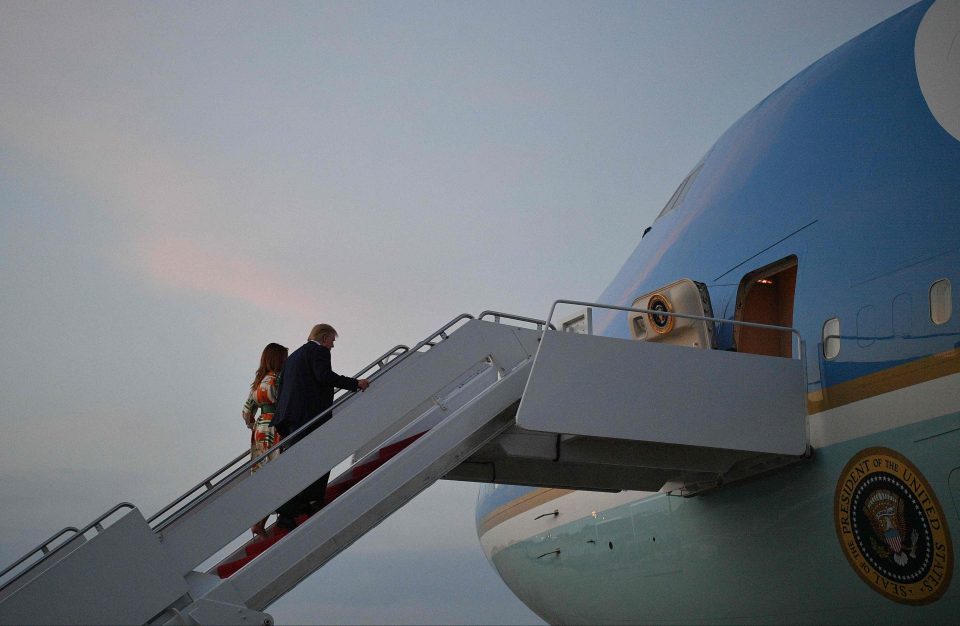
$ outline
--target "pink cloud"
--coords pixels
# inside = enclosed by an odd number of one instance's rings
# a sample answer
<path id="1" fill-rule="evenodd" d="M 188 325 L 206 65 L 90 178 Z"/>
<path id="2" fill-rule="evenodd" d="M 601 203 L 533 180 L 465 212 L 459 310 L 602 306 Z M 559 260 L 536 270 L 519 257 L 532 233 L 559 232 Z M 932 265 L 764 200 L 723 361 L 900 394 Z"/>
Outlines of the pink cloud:
<path id="1" fill-rule="evenodd" d="M 286 284 L 283 278 L 247 255 L 217 248 L 207 243 L 202 244 L 188 237 L 176 236 L 141 240 L 139 259 L 140 268 L 157 286 L 178 290 L 209 294 L 236 300 L 271 313 L 297 317 L 310 316 L 321 309 L 319 299 L 309 294 L 309 287 L 296 287 Z"/>

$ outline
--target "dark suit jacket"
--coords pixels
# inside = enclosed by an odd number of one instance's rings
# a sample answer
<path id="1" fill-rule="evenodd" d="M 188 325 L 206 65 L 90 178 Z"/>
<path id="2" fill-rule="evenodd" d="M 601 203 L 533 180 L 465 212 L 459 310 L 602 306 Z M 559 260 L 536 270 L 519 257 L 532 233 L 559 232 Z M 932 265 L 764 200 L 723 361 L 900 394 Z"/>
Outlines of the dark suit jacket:
<path id="1" fill-rule="evenodd" d="M 335 387 L 355 391 L 359 390 L 357 379 L 340 375 L 331 370 L 331 350 L 311 341 L 292 352 L 286 361 L 282 372 L 279 397 L 273 421 L 274 425 L 283 436 L 289 434 L 328 408 L 332 405 Z M 325 417 L 324 422 L 332 416 L 331 412 Z"/>

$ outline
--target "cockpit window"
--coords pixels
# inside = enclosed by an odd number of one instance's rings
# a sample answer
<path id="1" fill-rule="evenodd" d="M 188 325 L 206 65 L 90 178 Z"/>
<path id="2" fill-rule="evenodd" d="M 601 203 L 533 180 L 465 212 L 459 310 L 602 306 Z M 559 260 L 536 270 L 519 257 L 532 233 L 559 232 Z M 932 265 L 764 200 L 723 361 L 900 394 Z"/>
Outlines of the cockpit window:
<path id="1" fill-rule="evenodd" d="M 702 162 L 693 169 L 681 183 L 675 192 L 657 217 L 659 219 L 674 209 L 682 203 L 687 193 L 693 182 L 703 167 Z"/>

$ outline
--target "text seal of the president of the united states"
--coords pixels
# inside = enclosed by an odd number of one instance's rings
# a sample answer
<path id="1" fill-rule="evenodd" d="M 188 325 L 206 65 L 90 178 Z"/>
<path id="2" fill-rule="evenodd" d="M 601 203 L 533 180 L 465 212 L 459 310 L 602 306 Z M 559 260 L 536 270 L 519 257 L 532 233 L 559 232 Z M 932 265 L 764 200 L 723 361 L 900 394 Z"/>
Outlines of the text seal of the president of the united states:
<path id="1" fill-rule="evenodd" d="M 834 515 L 837 535 L 846 558 L 862 580 L 875 590 L 893 601 L 909 604 L 922 604 L 936 601 L 949 587 L 953 565 L 953 552 L 949 532 L 943 510 L 929 482 L 907 458 L 892 449 L 874 447 L 862 450 L 850 459 L 837 482 L 834 501 Z"/>

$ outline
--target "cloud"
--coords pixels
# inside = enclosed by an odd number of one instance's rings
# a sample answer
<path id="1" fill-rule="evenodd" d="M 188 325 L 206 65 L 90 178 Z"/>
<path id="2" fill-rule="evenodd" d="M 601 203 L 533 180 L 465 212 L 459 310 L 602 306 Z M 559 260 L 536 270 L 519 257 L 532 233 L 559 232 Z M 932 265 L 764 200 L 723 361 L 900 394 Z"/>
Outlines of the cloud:
<path id="1" fill-rule="evenodd" d="M 59 115 L 47 105 L 13 103 L 0 118 L 0 131 L 16 152 L 15 165 L 37 190 L 50 195 L 80 229 L 74 236 L 117 268 L 134 274 L 146 284 L 173 293 L 211 295 L 232 300 L 267 313 L 299 321 L 323 309 L 320 298 L 297 269 L 278 272 L 265 256 L 276 251 L 278 239 L 265 216 L 262 198 L 250 197 L 243 181 L 236 181 L 236 173 L 221 171 L 232 166 L 228 155 L 215 152 L 201 159 L 169 136 L 160 137 L 135 125 L 132 114 L 110 116 L 87 104 L 79 105 L 67 115 Z M 354 296 L 349 293 L 326 294 L 327 299 L 348 306 L 356 305 Z M 43 163 L 45 175 L 30 172 L 26 163 L 33 158 Z M 280 182 L 260 180 L 257 189 L 284 189 Z"/>
<path id="2" fill-rule="evenodd" d="M 303 289 L 284 284 L 270 264 L 260 263 L 249 255 L 225 250 L 216 243 L 203 244 L 191 237 L 180 234 L 161 237 L 145 237 L 137 247 L 139 251 L 138 263 L 142 272 L 157 285 L 165 288 L 188 291 L 230 298 L 272 313 L 301 317 L 304 313 L 320 310 L 320 301 Z"/>

